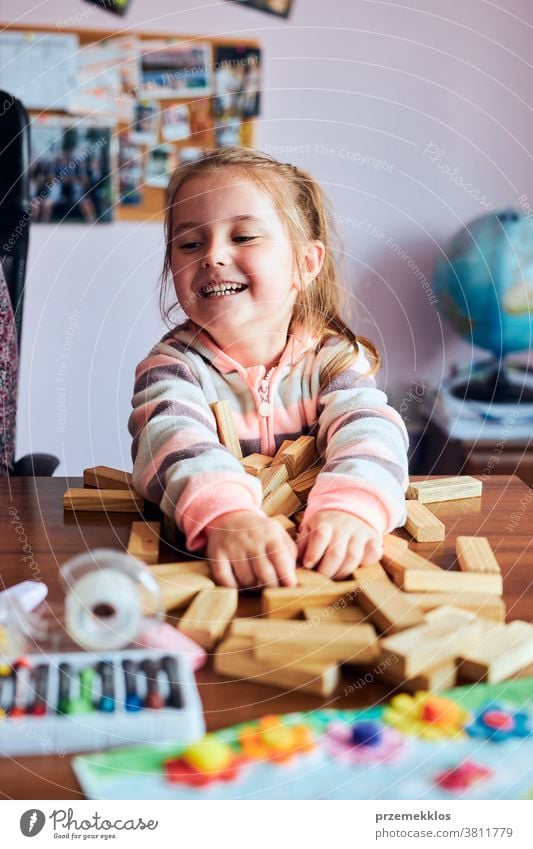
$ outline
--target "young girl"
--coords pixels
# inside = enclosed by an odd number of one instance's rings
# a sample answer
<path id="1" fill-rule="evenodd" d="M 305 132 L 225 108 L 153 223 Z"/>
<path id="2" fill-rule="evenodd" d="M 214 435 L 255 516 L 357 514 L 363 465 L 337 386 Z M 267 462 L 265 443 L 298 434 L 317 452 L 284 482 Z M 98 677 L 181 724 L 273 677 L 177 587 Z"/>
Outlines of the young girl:
<path id="1" fill-rule="evenodd" d="M 189 551 L 205 549 L 216 582 L 227 586 L 294 585 L 296 561 L 331 578 L 347 578 L 357 566 L 380 559 L 382 535 L 404 521 L 404 493 L 407 482 L 407 435 L 402 421 L 372 378 L 380 359 L 372 344 L 356 339 L 340 317 L 340 287 L 329 242 L 326 208 L 321 189 L 309 174 L 253 150 L 221 147 L 177 169 L 169 184 L 166 212 L 166 250 L 163 273 L 164 285 L 171 277 L 178 303 L 188 319 L 165 336 L 138 366 L 129 428 L 133 438 L 134 486 L 145 498 L 157 503 L 184 533 Z M 273 456 L 283 440 L 313 434 L 324 464 L 310 495 L 296 542 L 261 509 L 262 491 L 260 480 L 247 474 L 238 460 L 219 442 L 211 402 L 229 399 L 244 456 L 256 452 Z"/>

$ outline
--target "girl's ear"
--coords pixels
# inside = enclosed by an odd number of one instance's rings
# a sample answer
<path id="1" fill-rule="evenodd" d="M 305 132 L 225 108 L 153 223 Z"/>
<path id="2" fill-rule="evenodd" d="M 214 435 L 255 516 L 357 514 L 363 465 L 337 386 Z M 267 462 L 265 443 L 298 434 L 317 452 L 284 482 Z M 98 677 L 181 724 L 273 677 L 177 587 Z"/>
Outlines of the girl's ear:
<path id="1" fill-rule="evenodd" d="M 321 271 L 325 256 L 325 246 L 319 239 L 308 243 L 305 253 L 302 258 L 301 269 L 299 277 L 295 282 L 294 285 L 297 290 L 305 288 L 313 282 Z"/>

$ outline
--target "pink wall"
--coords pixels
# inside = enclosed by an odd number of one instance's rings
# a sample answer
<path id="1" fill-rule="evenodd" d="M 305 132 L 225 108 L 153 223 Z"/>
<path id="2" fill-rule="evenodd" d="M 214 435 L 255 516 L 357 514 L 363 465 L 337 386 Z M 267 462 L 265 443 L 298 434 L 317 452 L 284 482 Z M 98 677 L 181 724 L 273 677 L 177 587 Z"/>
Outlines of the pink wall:
<path id="1" fill-rule="evenodd" d="M 258 146 L 312 171 L 326 187 L 343 228 L 345 280 L 355 312 L 354 326 L 379 344 L 385 361 L 381 380 L 398 400 L 414 379 L 437 380 L 456 362 L 465 363 L 472 352 L 444 327 L 425 294 L 414 264 L 428 279 L 439 249 L 460 226 L 487 211 L 478 197 L 497 207 L 516 204 L 523 193 L 533 200 L 533 171 L 528 150 L 533 133 L 531 49 L 533 10 L 528 0 L 506 0 L 506 12 L 482 0 L 451 4 L 436 0 L 411 0 L 409 7 L 393 0 L 296 0 L 289 22 L 232 3 L 194 4 L 180 0 L 133 0 L 126 26 L 146 30 L 258 38 L 264 49 L 264 109 L 258 124 Z M 63 458 L 62 473 L 77 474 L 83 466 L 98 462 L 129 467 L 129 443 L 126 426 L 134 365 L 161 332 L 155 293 L 163 243 L 159 225 L 118 223 L 106 226 L 33 226 L 23 352 L 18 454 L 29 450 L 53 450 Z M 24 13 L 16 0 L 3 0 L 3 21 L 57 26 L 80 14 L 87 28 L 111 29 L 121 21 L 80 1 L 49 0 Z M 471 195 L 442 171 L 444 164 L 464 177 Z M 428 145 L 441 152 L 431 161 Z"/>

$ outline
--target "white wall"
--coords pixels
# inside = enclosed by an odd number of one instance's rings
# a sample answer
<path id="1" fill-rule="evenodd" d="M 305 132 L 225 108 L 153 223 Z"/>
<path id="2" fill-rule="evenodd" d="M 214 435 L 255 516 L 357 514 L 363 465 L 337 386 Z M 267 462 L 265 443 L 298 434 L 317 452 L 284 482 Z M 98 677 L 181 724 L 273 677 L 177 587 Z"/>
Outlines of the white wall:
<path id="1" fill-rule="evenodd" d="M 414 263 L 429 278 L 438 251 L 461 225 L 486 212 L 479 196 L 498 207 L 516 205 L 522 193 L 533 199 L 533 171 L 529 149 L 533 131 L 533 76 L 532 72 L 533 10 L 528 0 L 505 0 L 506 11 L 485 0 L 452 3 L 441 0 L 411 0 L 409 7 L 395 0 L 296 0 L 288 22 L 230 2 L 194 4 L 180 0 L 133 0 L 124 25 L 146 31 L 219 35 L 259 39 L 264 49 L 264 98 L 257 136 L 258 146 L 266 149 L 312 171 L 326 187 L 345 229 L 346 285 L 359 312 L 354 328 L 378 342 L 384 357 L 382 380 L 399 399 L 414 378 L 438 380 L 454 362 L 464 363 L 473 353 L 443 325 L 415 276 Z M 161 226 L 148 223 L 118 223 L 110 225 L 34 225 L 31 235 L 19 408 L 18 456 L 31 449 L 56 452 L 63 460 L 59 473 L 75 475 L 86 465 L 104 463 L 129 468 L 129 440 L 126 428 L 134 366 L 163 330 L 157 311 L 156 284 L 162 257 Z M 121 20 L 78 0 L 49 0 L 21 13 L 19 0 L 2 0 L 3 21 L 56 26 L 80 12 L 88 29 L 120 27 Z M 471 186 L 470 193 L 441 170 L 445 164 Z M 443 151 L 433 163 L 425 152 L 431 143 Z M 396 253 L 386 242 L 391 238 L 398 246 Z"/>

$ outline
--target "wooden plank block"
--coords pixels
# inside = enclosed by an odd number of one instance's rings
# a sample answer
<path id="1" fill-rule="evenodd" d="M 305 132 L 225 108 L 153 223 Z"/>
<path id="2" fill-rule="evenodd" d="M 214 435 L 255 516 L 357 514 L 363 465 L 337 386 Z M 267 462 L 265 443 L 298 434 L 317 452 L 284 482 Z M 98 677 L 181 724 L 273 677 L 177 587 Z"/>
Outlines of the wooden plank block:
<path id="1" fill-rule="evenodd" d="M 394 663 L 381 669 L 380 662 L 376 665 L 381 674 L 383 681 L 394 686 L 396 690 L 404 691 L 410 693 L 415 693 L 419 691 L 440 691 L 455 686 L 457 675 L 457 670 L 455 662 L 449 661 L 437 667 L 425 671 L 416 676 L 407 678 L 397 673 Z"/>
<path id="2" fill-rule="evenodd" d="M 316 466 L 301 473 L 291 481 L 291 487 L 296 494 L 301 498 L 302 502 L 306 501 L 310 492 L 315 484 L 318 476 L 322 467 L 320 466 Z"/>
<path id="3" fill-rule="evenodd" d="M 408 541 L 401 537 L 393 533 L 384 535 L 383 540 L 383 546 L 390 549 L 394 548 L 404 550 L 408 548 Z"/>
<path id="4" fill-rule="evenodd" d="M 159 567 L 155 567 L 151 569 L 159 584 L 162 598 L 163 607 L 165 611 L 176 609 L 189 605 L 201 591 L 210 589 L 215 586 L 213 581 L 204 575 L 193 573 L 186 574 L 160 575 L 154 570 Z"/>
<path id="5" fill-rule="evenodd" d="M 113 489 L 124 490 L 133 489 L 132 475 L 131 473 L 101 465 L 85 469 L 83 473 L 83 478 L 84 486 L 102 489 Z"/>
<path id="6" fill-rule="evenodd" d="M 320 588 L 331 589 L 331 585 L 335 582 L 313 569 L 309 569 L 302 567 L 295 569 L 295 573 L 299 586 L 315 588 Z"/>
<path id="7" fill-rule="evenodd" d="M 283 484 L 288 482 L 288 471 L 284 465 L 279 465 L 266 468 L 259 472 L 257 476 L 260 480 L 263 488 L 263 500 L 271 493 L 278 489 Z"/>
<path id="8" fill-rule="evenodd" d="M 237 680 L 241 683 L 248 681 L 264 685 L 276 687 L 286 691 L 299 690 L 306 693 L 324 697 L 331 695 L 339 683 L 340 675 L 337 665 L 330 663 L 319 663 L 305 664 L 292 661 L 281 664 L 273 664 L 254 658 L 251 642 L 247 637 L 232 637 L 223 642 L 215 653 L 214 664 L 215 672 L 219 675 Z"/>
<path id="9" fill-rule="evenodd" d="M 127 549 L 128 553 L 135 557 L 144 563 L 151 565 L 156 564 L 159 558 L 159 548 L 161 529 L 161 522 L 156 522 L 134 521 L 132 524 Z"/>
<path id="10" fill-rule="evenodd" d="M 347 605 L 343 607 L 337 606 L 336 608 L 335 603 L 328 607 L 318 606 L 304 607 L 303 612 L 305 619 L 312 621 L 317 621 L 335 623 L 364 623 L 369 621 L 366 615 L 359 607 L 352 605 Z M 283 620 L 270 620 L 273 621 L 285 621 Z"/>
<path id="11" fill-rule="evenodd" d="M 205 576 L 211 578 L 211 569 L 208 561 L 204 560 L 192 560 L 190 561 L 182 561 L 170 563 L 158 564 L 153 565 L 150 570 L 158 577 L 168 577 L 193 573 Z"/>
<path id="12" fill-rule="evenodd" d="M 300 508 L 301 502 L 299 498 L 292 490 L 288 483 L 284 483 L 277 489 L 269 494 L 262 502 L 262 508 L 266 515 L 271 517 L 275 515 L 282 514 L 286 516 L 290 516 Z"/>
<path id="13" fill-rule="evenodd" d="M 262 610 L 267 617 L 290 619 L 294 617 L 310 604 L 324 607 L 332 605 L 344 599 L 347 603 L 355 599 L 358 586 L 355 580 L 349 581 L 331 582 L 324 587 L 269 588 L 264 590 L 262 594 Z"/>
<path id="14" fill-rule="evenodd" d="M 452 593 L 434 593 L 430 592 L 422 593 L 410 593 L 406 594 L 412 603 L 416 604 L 421 611 L 426 612 L 444 606 L 452 606 L 471 611 L 480 617 L 500 622 L 505 621 L 506 607 L 504 600 L 498 596 L 475 593 L 466 593 L 462 592 Z"/>
<path id="15" fill-rule="evenodd" d="M 471 476 L 458 476 L 434 479 L 412 483 L 408 488 L 406 495 L 407 499 L 419 501 L 425 503 L 440 502 L 466 498 L 479 497 L 482 493 L 482 482 Z"/>
<path id="16" fill-rule="evenodd" d="M 242 459 L 242 464 L 246 472 L 254 476 L 257 476 L 259 472 L 270 466 L 272 462 L 272 457 L 258 453 L 253 453 Z"/>
<path id="17" fill-rule="evenodd" d="M 144 498 L 131 490 L 92 489 L 78 488 L 71 488 L 64 493 L 63 504 L 65 510 L 104 512 L 122 512 L 141 513 L 144 506 Z"/>
<path id="18" fill-rule="evenodd" d="M 257 624 L 253 635 L 254 645 L 254 657 L 275 663 L 282 663 L 289 659 L 299 660 L 303 662 L 327 661 L 345 663 L 370 663 L 380 654 L 375 629 L 370 624 L 314 623 L 310 621 L 293 621 L 285 623 L 290 626 L 290 632 L 279 636 L 275 628 L 270 631 L 271 621 L 267 620 Z"/>
<path id="19" fill-rule="evenodd" d="M 295 523 L 290 519 L 286 516 L 279 514 L 272 517 L 275 521 L 281 524 L 286 531 L 292 539 L 295 539 L 297 532 L 297 528 Z"/>
<path id="20" fill-rule="evenodd" d="M 238 602 L 238 593 L 236 588 L 215 587 L 211 589 L 201 590 L 183 616 L 179 624 L 180 630 L 207 650 L 211 650 L 222 637 L 229 623 L 235 614 Z"/>
<path id="21" fill-rule="evenodd" d="M 381 648 L 385 658 L 390 658 L 390 665 L 396 663 L 397 674 L 406 678 L 415 676 L 454 659 L 475 646 L 485 632 L 491 629 L 500 627 L 485 620 L 477 619 L 471 612 L 451 607 L 443 607 L 428 613 L 424 624 L 381 639 Z"/>
<path id="22" fill-rule="evenodd" d="M 462 571 L 470 573 L 494 574 L 501 575 L 501 569 L 495 557 L 488 539 L 485 537 L 463 536 L 458 536 L 456 540 L 456 552 L 459 565 Z"/>
<path id="23" fill-rule="evenodd" d="M 464 648 L 460 653 L 459 675 L 462 679 L 473 682 L 482 681 L 492 683 L 497 683 L 509 678 L 533 661 L 533 624 L 519 620 L 515 620 L 507 625 L 494 625 L 491 631 L 487 632 L 476 644 Z"/>
<path id="24" fill-rule="evenodd" d="M 355 578 L 359 585 L 359 592 L 357 598 L 358 605 L 367 613 L 370 620 L 382 633 L 390 634 L 422 624 L 425 618 L 419 607 L 410 600 L 408 594 L 400 592 L 397 588 L 389 579 L 383 569 L 383 576 L 370 580 L 365 580 L 365 572 L 363 568 L 359 576 L 355 572 Z"/>
<path id="25" fill-rule="evenodd" d="M 503 582 L 500 574 L 490 574 L 468 573 L 442 569 L 409 550 L 394 552 L 386 548 L 382 561 L 386 569 L 398 587 L 407 592 L 446 592 L 451 593 L 458 592 L 502 595 L 503 589 Z"/>
<path id="26" fill-rule="evenodd" d="M 218 436 L 221 443 L 223 445 L 241 461 L 243 458 L 237 431 L 233 417 L 231 403 L 227 400 L 223 400 L 210 404 L 216 420 Z"/>
<path id="27" fill-rule="evenodd" d="M 293 444 L 297 440 L 284 439 L 276 453 L 272 459 L 272 463 L 278 463 L 280 456 L 286 448 Z"/>
<path id="28" fill-rule="evenodd" d="M 303 435 L 299 437 L 283 450 L 278 451 L 273 460 L 273 464 L 283 463 L 286 467 L 289 474 L 289 478 L 295 478 L 312 465 L 316 459 L 316 446 L 314 436 Z"/>
<path id="29" fill-rule="evenodd" d="M 406 501 L 407 518 L 405 524 L 405 528 L 414 538 L 417 542 L 437 542 L 445 540 L 445 526 L 422 502 L 414 501 Z"/>

